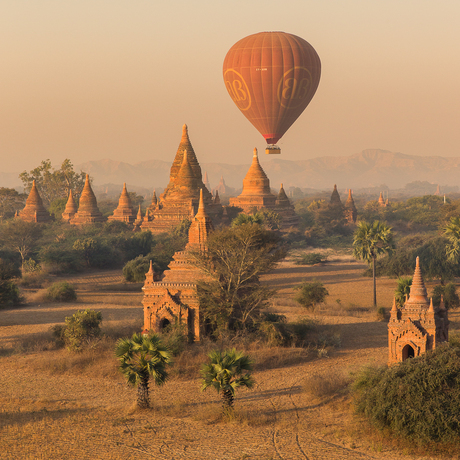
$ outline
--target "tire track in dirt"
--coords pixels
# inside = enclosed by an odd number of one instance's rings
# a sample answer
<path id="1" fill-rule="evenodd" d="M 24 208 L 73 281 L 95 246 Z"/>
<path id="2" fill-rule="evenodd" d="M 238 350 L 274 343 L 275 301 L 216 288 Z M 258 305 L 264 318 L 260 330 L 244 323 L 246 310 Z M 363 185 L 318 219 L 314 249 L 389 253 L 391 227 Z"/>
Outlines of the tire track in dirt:
<path id="1" fill-rule="evenodd" d="M 346 447 L 326 441 L 311 435 L 306 429 L 301 429 L 301 427 L 307 427 L 309 422 L 308 416 L 301 417 L 299 409 L 294 400 L 294 392 L 301 380 L 297 379 L 290 387 L 288 393 L 283 393 L 276 397 L 279 402 L 275 402 L 273 397 L 268 398 L 275 417 L 274 428 L 272 435 L 272 442 L 277 455 L 280 460 L 336 460 L 373 459 L 374 457 Z M 280 419 L 278 415 L 279 411 L 286 411 L 286 405 L 291 407 L 295 415 L 295 419 L 285 428 L 280 428 Z"/>

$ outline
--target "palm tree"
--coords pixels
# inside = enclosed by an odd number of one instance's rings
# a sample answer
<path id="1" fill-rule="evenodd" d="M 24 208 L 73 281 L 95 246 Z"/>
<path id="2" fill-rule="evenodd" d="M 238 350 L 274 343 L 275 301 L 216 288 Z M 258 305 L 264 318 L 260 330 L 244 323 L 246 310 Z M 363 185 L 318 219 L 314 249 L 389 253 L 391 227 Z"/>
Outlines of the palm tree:
<path id="1" fill-rule="evenodd" d="M 375 265 L 377 257 L 384 254 L 390 254 L 393 252 L 394 246 L 391 228 L 384 223 L 379 221 L 375 221 L 371 224 L 360 220 L 354 233 L 353 248 L 354 248 L 353 253 L 354 257 L 361 260 L 365 260 L 370 264 L 372 261 L 373 277 L 373 303 L 375 308 L 377 306 L 376 295 L 376 269 Z"/>
<path id="2" fill-rule="evenodd" d="M 248 356 L 233 349 L 221 352 L 217 350 L 211 351 L 208 355 L 210 362 L 203 365 L 201 370 L 202 378 L 202 391 L 206 390 L 210 386 L 214 387 L 218 393 L 222 394 L 223 410 L 224 414 L 232 410 L 235 393 L 235 390 L 240 387 L 252 388 L 255 382 L 251 374 L 248 372 L 252 370 L 252 362 Z"/>
<path id="3" fill-rule="evenodd" d="M 455 263 L 457 262 L 460 254 L 460 217 L 452 217 L 449 223 L 444 228 L 444 233 L 447 238 L 449 242 L 446 248 L 446 252 L 448 261 Z"/>
<path id="4" fill-rule="evenodd" d="M 160 337 L 156 334 L 150 335 L 145 335 L 134 333 L 131 339 L 125 338 L 119 339 L 116 344 L 115 353 L 120 362 L 120 371 L 124 374 L 129 385 L 138 386 L 138 391 L 137 404 L 139 408 L 150 408 L 149 391 L 149 381 L 151 376 L 157 386 L 164 384 L 168 376 L 166 369 L 167 364 L 171 362 L 171 353 L 167 347 L 163 344 Z"/>
<path id="5" fill-rule="evenodd" d="M 397 287 L 395 291 L 395 297 L 397 304 L 401 307 L 404 305 L 407 297 L 406 296 L 410 294 L 410 288 L 412 284 L 412 276 L 408 276 L 406 277 L 399 277 L 397 281 Z"/>

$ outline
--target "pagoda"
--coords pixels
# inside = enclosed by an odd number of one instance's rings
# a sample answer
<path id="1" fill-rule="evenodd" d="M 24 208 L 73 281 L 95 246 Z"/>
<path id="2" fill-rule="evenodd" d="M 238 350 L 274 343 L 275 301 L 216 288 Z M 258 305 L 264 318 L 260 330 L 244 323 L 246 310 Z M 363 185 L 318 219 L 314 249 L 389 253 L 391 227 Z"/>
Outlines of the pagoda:
<path id="1" fill-rule="evenodd" d="M 93 191 L 91 187 L 88 174 L 86 174 L 85 184 L 80 197 L 78 210 L 76 214 L 71 218 L 69 222 L 74 225 L 82 225 L 95 223 L 100 222 L 104 222 L 105 220 L 97 206 L 97 201 Z"/>
<path id="2" fill-rule="evenodd" d="M 447 311 L 442 300 L 440 306 L 436 308 L 433 305 L 432 299 L 428 299 L 421 271 L 418 256 L 409 296 L 402 308 L 398 309 L 394 300 L 390 315 L 390 320 L 388 326 L 389 354 L 389 365 L 404 361 L 408 358 L 420 356 L 429 350 L 433 350 L 441 344 L 448 341 L 448 328 L 449 324 Z"/>
<path id="3" fill-rule="evenodd" d="M 124 183 L 118 206 L 114 211 L 113 215 L 108 217 L 109 221 L 115 220 L 116 221 L 124 222 L 128 224 L 133 224 L 136 219 L 136 212 L 132 205 L 131 200 L 126 187 L 126 183 Z"/>
<path id="4" fill-rule="evenodd" d="M 338 185 L 334 184 L 334 188 L 332 193 L 331 195 L 330 204 L 333 205 L 340 205 L 342 204 L 339 193 L 338 194 L 337 186 Z"/>
<path id="5" fill-rule="evenodd" d="M 190 251 L 205 251 L 209 233 L 214 229 L 212 221 L 206 210 L 203 190 L 201 190 L 197 213 L 193 217 L 188 236 L 188 242 L 184 251 L 174 253 L 173 259 L 164 273 L 162 280 L 154 271 L 151 262 L 143 288 L 144 294 L 143 300 L 144 312 L 144 333 L 150 331 L 159 332 L 168 325 L 181 323 L 186 325 L 189 336 L 196 341 L 200 339 L 200 306 L 197 293 L 197 281 L 204 278 L 203 274 L 198 268 L 194 266 Z"/>
<path id="6" fill-rule="evenodd" d="M 357 209 L 354 202 L 351 189 L 349 189 L 348 192 L 348 197 L 344 206 L 344 210 L 345 218 L 347 219 L 348 223 L 356 223 L 357 217 Z"/>
<path id="7" fill-rule="evenodd" d="M 241 208 L 243 212 L 249 214 L 261 210 L 271 210 L 279 214 L 282 217 L 281 228 L 285 229 L 298 225 L 298 218 L 285 192 L 282 183 L 278 195 L 274 195 L 271 191 L 270 186 L 270 182 L 259 162 L 257 149 L 253 149 L 253 157 L 251 165 L 243 181 L 243 191 L 237 198 L 230 198 L 230 206 Z"/>
<path id="8" fill-rule="evenodd" d="M 253 153 L 253 157 L 251 165 L 243 181 L 243 189 L 241 194 L 237 197 L 230 198 L 230 205 L 241 208 L 246 213 L 250 213 L 255 210 L 259 210 L 264 208 L 269 209 L 274 209 L 276 205 L 276 201 L 277 197 L 271 193 L 269 179 L 260 165 L 259 161 L 257 148 L 254 148 Z"/>
<path id="9" fill-rule="evenodd" d="M 65 209 L 62 215 L 62 220 L 65 222 L 70 222 L 70 220 L 74 217 L 78 210 L 77 206 L 73 197 L 72 191 L 70 188 L 69 194 L 68 201 L 67 201 Z"/>
<path id="10" fill-rule="evenodd" d="M 17 212 L 15 216 L 27 222 L 45 223 L 51 221 L 51 217 L 45 208 L 42 200 L 39 194 L 36 184 L 35 180 L 33 180 L 32 188 L 31 189 L 24 208 L 19 212 Z"/>
<path id="11" fill-rule="evenodd" d="M 200 190 L 203 190 L 203 200 L 207 208 L 207 211 L 211 218 L 217 219 L 222 210 L 222 206 L 218 203 L 214 203 L 212 196 L 203 183 L 201 169 L 189 138 L 187 127 L 184 123 L 180 143 L 170 171 L 170 180 L 168 185 L 157 201 L 156 205 L 150 206 L 141 226 L 142 231 L 147 229 L 154 233 L 165 232 L 180 224 L 183 219 L 192 219 L 198 208 L 200 197 Z"/>

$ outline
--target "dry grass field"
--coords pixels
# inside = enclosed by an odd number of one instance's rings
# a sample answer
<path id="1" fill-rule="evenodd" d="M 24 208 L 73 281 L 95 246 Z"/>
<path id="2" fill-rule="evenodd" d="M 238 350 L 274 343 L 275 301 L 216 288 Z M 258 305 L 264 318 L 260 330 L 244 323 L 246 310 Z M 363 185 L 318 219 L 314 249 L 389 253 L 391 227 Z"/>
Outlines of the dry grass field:
<path id="1" fill-rule="evenodd" d="M 68 279 L 77 288 L 78 300 L 73 304 L 43 303 L 39 292 L 26 292 L 27 304 L 20 308 L 0 311 L 0 459 L 210 459 L 291 460 L 460 458 L 454 454 L 437 456 L 412 449 L 370 429 L 353 414 L 347 387 L 351 375 L 363 366 L 384 364 L 387 359 L 387 324 L 378 320 L 371 306 L 372 280 L 361 276 L 364 266 L 345 255 L 331 254 L 327 263 L 314 266 L 295 265 L 291 257 L 281 263 L 275 271 L 264 277 L 264 281 L 279 292 L 271 308 L 291 320 L 307 316 L 317 321 L 317 334 L 323 329 L 337 338 L 335 347 L 296 349 L 265 348 L 261 343 L 240 342 L 213 344 L 207 342 L 179 357 L 165 386 L 151 389 L 153 410 L 141 411 L 134 409 L 136 394 L 117 372 L 113 351 L 116 336 L 140 330 L 142 323 L 142 293 L 124 285 L 120 272 L 102 272 Z M 235 416 L 230 420 L 221 420 L 219 396 L 213 392 L 200 393 L 198 369 L 204 352 L 214 346 L 243 346 L 256 361 L 255 377 L 257 384 L 255 389 L 237 392 Z M 102 312 L 105 337 L 94 349 L 76 355 L 53 347 L 49 329 L 77 310 L 91 308 Z M 313 312 L 305 311 L 293 301 L 293 287 L 304 281 L 314 279 L 322 281 L 330 292 L 327 304 Z M 390 308 L 396 281 L 389 279 L 378 279 L 378 304 Z M 459 314 L 451 314 L 451 330 L 459 329 Z"/>

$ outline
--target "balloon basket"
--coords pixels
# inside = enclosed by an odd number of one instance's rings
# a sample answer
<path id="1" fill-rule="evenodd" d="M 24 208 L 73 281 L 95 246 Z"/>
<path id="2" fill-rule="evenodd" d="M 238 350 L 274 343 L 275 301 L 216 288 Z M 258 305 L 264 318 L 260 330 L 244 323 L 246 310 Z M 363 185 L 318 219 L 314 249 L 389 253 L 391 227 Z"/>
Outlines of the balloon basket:
<path id="1" fill-rule="evenodd" d="M 276 145 L 267 145 L 265 151 L 266 154 L 280 154 L 281 152 L 281 148 Z"/>

